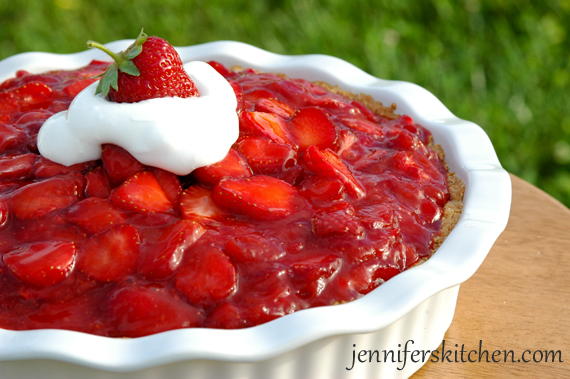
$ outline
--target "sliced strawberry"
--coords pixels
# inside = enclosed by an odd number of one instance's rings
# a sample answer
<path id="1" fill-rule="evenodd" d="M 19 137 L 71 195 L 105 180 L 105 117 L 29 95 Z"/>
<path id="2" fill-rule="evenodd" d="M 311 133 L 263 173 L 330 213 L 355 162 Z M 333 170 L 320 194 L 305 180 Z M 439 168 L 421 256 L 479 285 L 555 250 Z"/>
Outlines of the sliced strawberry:
<path id="1" fill-rule="evenodd" d="M 246 315 L 247 310 L 242 306 L 234 304 L 231 302 L 224 302 L 216 307 L 213 311 L 210 312 L 204 326 L 208 328 L 223 329 L 239 329 L 251 326 Z"/>
<path id="2" fill-rule="evenodd" d="M 128 223 L 138 228 L 153 227 L 172 224 L 180 220 L 181 219 L 173 214 L 161 213 L 154 213 L 148 212 L 146 213 L 137 213 L 131 214 L 128 219 Z"/>
<path id="3" fill-rule="evenodd" d="M 98 79 L 94 78 L 85 78 L 87 79 L 78 80 L 74 81 L 70 84 L 66 86 L 63 90 L 66 94 L 72 97 L 74 97 L 91 84 L 95 82 Z"/>
<path id="4" fill-rule="evenodd" d="M 283 249 L 292 254 L 297 253 L 301 251 L 308 246 L 313 237 L 312 226 L 309 220 L 296 220 L 274 231 L 273 236 L 280 241 Z"/>
<path id="5" fill-rule="evenodd" d="M 256 89 L 252 91 L 245 92 L 243 97 L 245 110 L 253 110 L 257 101 L 260 99 L 269 98 L 276 98 L 275 94 L 267 90 L 263 89 Z M 243 88 L 243 82 L 242 84 L 242 90 Z"/>
<path id="6" fill-rule="evenodd" d="M 14 192 L 12 199 L 12 210 L 15 216 L 21 219 L 29 219 L 41 217 L 53 211 L 70 206 L 78 200 L 78 186 L 76 181 L 68 177 L 56 177 L 33 183 L 23 187 Z"/>
<path id="7" fill-rule="evenodd" d="M 379 230 L 386 229 L 392 226 L 396 223 L 396 217 L 394 211 L 389 207 L 386 204 L 380 203 L 378 204 L 372 204 L 365 208 L 359 210 L 358 218 L 362 225 L 371 230 Z"/>
<path id="8" fill-rule="evenodd" d="M 28 112 L 21 114 L 15 121 L 14 119 L 13 125 L 19 129 L 22 129 L 28 132 L 37 133 L 43 124 L 53 113 L 48 110 L 36 110 Z"/>
<path id="9" fill-rule="evenodd" d="M 16 189 L 25 185 L 29 183 L 28 182 L 23 180 L 4 180 L 0 181 L 0 194 L 4 193 L 11 192 Z"/>
<path id="10" fill-rule="evenodd" d="M 234 91 L 236 98 L 237 103 L 236 110 L 239 113 L 243 109 L 244 105 L 244 95 L 240 83 L 234 80 L 228 80 L 228 82 L 232 87 Z"/>
<path id="11" fill-rule="evenodd" d="M 305 153 L 304 160 L 308 167 L 318 175 L 324 177 L 335 178 L 341 181 L 350 195 L 357 198 L 361 198 L 365 196 L 365 191 L 355 178 L 348 167 L 343 162 L 332 150 L 322 150 L 315 146 L 310 146 Z"/>
<path id="12" fill-rule="evenodd" d="M 9 115 L 18 111 L 19 111 L 19 104 L 17 100 L 11 91 L 4 91 L 0 93 L 0 114 Z"/>
<path id="13" fill-rule="evenodd" d="M 339 134 L 339 139 L 337 155 L 351 161 L 358 157 L 358 155 L 355 151 L 354 145 L 358 142 L 358 137 L 353 133 L 347 130 L 341 130 Z"/>
<path id="14" fill-rule="evenodd" d="M 377 124 L 368 120 L 356 117 L 343 117 L 341 120 L 344 125 L 354 130 L 374 135 L 383 136 L 382 130 Z"/>
<path id="15" fill-rule="evenodd" d="M 214 201 L 212 198 L 212 190 L 198 185 L 193 185 L 182 192 L 180 206 L 183 219 L 194 219 L 202 222 L 213 221 L 223 221 L 227 215 Z"/>
<path id="16" fill-rule="evenodd" d="M 43 109 L 49 106 L 54 97 L 54 92 L 49 86 L 44 83 L 40 82 L 31 82 L 21 87 L 18 90 L 21 102 L 22 100 L 26 104 L 20 109 L 28 111 L 34 109 Z"/>
<path id="17" fill-rule="evenodd" d="M 97 164 L 96 161 L 91 161 L 75 164 L 70 166 L 66 166 L 52 161 L 42 156 L 38 156 L 33 169 L 33 175 L 38 179 L 48 178 L 59 175 L 63 175 L 76 172 L 81 172 L 86 171 L 93 167 Z"/>
<path id="18" fill-rule="evenodd" d="M 32 152 L 39 154 L 37 147 L 37 135 L 40 129 L 43 124 L 52 114 L 57 112 L 47 109 L 45 110 L 37 110 L 30 112 L 25 113 L 17 119 L 17 121 L 12 125 L 23 131 L 30 137 L 27 142 L 27 149 Z"/>
<path id="19" fill-rule="evenodd" d="M 171 276 L 179 266 L 182 261 L 185 250 L 201 237 L 205 230 L 199 223 L 187 220 L 182 220 L 174 224 L 153 230 L 151 234 L 145 234 L 145 242 L 142 246 L 138 269 L 139 273 L 147 279 L 156 280 L 164 280 Z"/>
<path id="20" fill-rule="evenodd" d="M 81 245 L 81 251 L 77 259 L 77 268 L 91 277 L 97 280 L 105 282 L 116 281 L 132 273 L 136 270 L 139 253 L 140 236 L 136 228 L 130 225 L 116 225 L 101 233 L 95 234 Z"/>
<path id="21" fill-rule="evenodd" d="M 29 111 L 29 110 L 45 108 L 51 104 L 53 96 L 53 92 L 51 88 L 44 83 L 37 81 L 27 83 L 15 88 L 0 92 L 0 113 L 12 113 L 18 111 Z"/>
<path id="22" fill-rule="evenodd" d="M 0 151 L 15 150 L 24 146 L 29 142 L 29 138 L 27 134 L 23 131 L 12 126 L 7 124 L 0 123 Z"/>
<path id="23" fill-rule="evenodd" d="M 340 206 L 334 206 L 318 213 L 312 218 L 313 229 L 316 235 L 321 236 L 331 236 L 336 235 L 360 237 L 364 234 L 364 227 L 354 218 L 354 209 L 346 203 L 341 203 Z"/>
<path id="24" fill-rule="evenodd" d="M 260 98 L 255 104 L 255 111 L 261 112 L 272 113 L 286 119 L 290 118 L 296 112 L 293 108 L 275 98 Z"/>
<path id="25" fill-rule="evenodd" d="M 82 227 L 91 233 L 99 233 L 114 225 L 119 225 L 124 223 L 128 216 L 127 212 L 114 206 L 109 200 L 96 197 L 90 197 L 75 204 L 67 210 L 67 219 L 71 222 Z"/>
<path id="26" fill-rule="evenodd" d="M 349 291 L 355 291 L 363 295 L 368 293 L 387 280 L 401 272 L 398 266 L 381 261 L 371 260 L 352 267 L 348 273 L 350 279 L 344 279 L 338 281 L 340 285 L 349 289 Z"/>
<path id="27" fill-rule="evenodd" d="M 236 289 L 237 285 L 237 271 L 227 255 L 221 250 L 214 246 L 206 246 L 188 253 L 188 260 L 186 264 L 176 275 L 175 283 L 177 288 L 186 296 L 191 303 L 207 307 L 230 296 Z"/>
<path id="28" fill-rule="evenodd" d="M 324 280 L 329 278 L 335 274 L 340 268 L 342 263 L 341 258 L 335 255 L 313 255 L 294 262 L 291 267 L 295 275 L 294 281 L 295 280 L 303 285 L 297 294 L 302 298 L 316 297 L 323 291 L 327 283 Z"/>
<path id="29" fill-rule="evenodd" d="M 23 220 L 19 220 L 18 227 L 13 234 L 20 243 L 56 240 L 62 241 L 77 242 L 85 240 L 87 236 L 84 231 L 77 226 L 70 223 L 62 216 L 58 214 L 48 214 L 42 217 Z"/>
<path id="30" fill-rule="evenodd" d="M 279 258 L 286 254 L 284 251 L 278 247 L 279 242 L 270 239 L 257 234 L 248 235 L 235 237 L 229 240 L 226 244 L 226 250 L 230 256 L 234 258 L 238 262 L 242 263 L 271 261 Z"/>
<path id="31" fill-rule="evenodd" d="M 107 309 L 109 320 L 113 327 L 115 336 L 126 337 L 139 337 L 175 329 L 200 326 L 205 317 L 201 309 L 188 304 L 171 292 L 162 287 L 133 285 L 128 287 L 123 287 L 112 293 L 108 301 Z"/>
<path id="32" fill-rule="evenodd" d="M 73 269 L 76 255 L 76 245 L 72 242 L 51 241 L 49 242 L 40 242 L 24 245 L 3 254 L 2 259 L 10 271 L 20 280 L 24 282 L 39 286 L 49 286 L 60 282 L 66 278 Z"/>
<path id="33" fill-rule="evenodd" d="M 214 164 L 196 169 L 192 174 L 196 179 L 197 181 L 206 186 L 212 187 L 216 185 L 220 179 L 225 177 L 240 178 L 250 177 L 253 174 L 247 162 L 239 152 L 232 148 L 230 148 L 229 152 L 223 160 Z"/>
<path id="34" fill-rule="evenodd" d="M 282 180 L 268 176 L 262 175 L 258 175 L 245 179 L 222 179 L 216 186 L 213 191 L 213 200 L 221 207 L 239 214 L 245 215 L 256 220 L 272 220 L 281 219 L 295 213 L 300 203 L 301 198 L 298 193 L 295 187 Z"/>
<path id="35" fill-rule="evenodd" d="M 325 202 L 343 199 L 344 187 L 341 182 L 333 178 L 322 177 L 314 175 L 310 175 L 300 184 L 300 194 L 307 199 L 313 202 Z"/>
<path id="36" fill-rule="evenodd" d="M 93 197 L 108 198 L 110 194 L 111 190 L 111 183 L 107 173 L 102 166 L 98 166 L 84 175 L 85 183 L 85 188 L 84 192 L 86 197 Z"/>
<path id="37" fill-rule="evenodd" d="M 109 199 L 116 205 L 124 209 L 143 213 L 148 212 L 153 212 L 174 213 L 173 206 L 160 185 L 154 176 L 151 171 L 142 171 L 129 178 L 122 184 L 113 190 Z"/>
<path id="38" fill-rule="evenodd" d="M 264 135 L 276 142 L 289 145 L 293 147 L 296 146 L 290 136 L 288 130 L 289 128 L 287 122 L 283 119 L 275 114 L 262 112 L 245 112 L 245 111 L 240 114 L 240 130 L 246 134 Z"/>
<path id="39" fill-rule="evenodd" d="M 417 164 L 413 153 L 406 151 L 396 151 L 393 155 L 389 155 L 387 164 L 388 164 L 390 168 L 396 172 L 414 180 L 422 182 L 431 180 L 430 178 L 418 164 Z"/>
<path id="40" fill-rule="evenodd" d="M 146 167 L 137 160 L 126 150 L 116 145 L 108 144 L 104 144 L 102 147 L 102 154 L 101 158 L 103 163 L 103 166 L 107 172 L 114 186 L 123 182 L 136 173 L 146 169 Z"/>
<path id="41" fill-rule="evenodd" d="M 158 168 L 152 168 L 151 170 L 157 181 L 161 187 L 164 191 L 166 196 L 173 205 L 179 204 L 181 194 L 183 189 L 180 180 L 178 176 L 168 171 Z"/>
<path id="42" fill-rule="evenodd" d="M 322 86 L 314 83 L 308 80 L 300 78 L 295 78 L 290 81 L 299 86 L 306 92 L 312 95 L 317 99 L 324 97 L 328 100 L 339 98 L 337 99 L 343 99 L 338 95 L 333 94 L 326 89 Z"/>
<path id="43" fill-rule="evenodd" d="M 263 137 L 248 136 L 241 139 L 235 146 L 245 157 L 251 168 L 255 174 L 264 174 L 266 175 L 279 174 L 295 165 L 297 154 L 289 145 L 280 144 Z"/>
<path id="44" fill-rule="evenodd" d="M 361 116 L 369 121 L 376 123 L 380 122 L 382 119 L 381 117 L 373 112 L 363 104 L 358 101 L 354 100 L 349 104 L 354 107 L 357 112 L 352 112 L 358 114 L 359 112 Z"/>
<path id="45" fill-rule="evenodd" d="M 206 62 L 210 65 L 220 74 L 226 78 L 230 78 L 236 76 L 236 74 L 234 71 L 230 70 L 220 63 L 214 60 Z"/>
<path id="46" fill-rule="evenodd" d="M 37 154 L 11 154 L 0 157 L 0 179 L 11 178 L 23 178 L 27 176 L 32 170 L 37 157 Z"/>
<path id="47" fill-rule="evenodd" d="M 300 299 L 296 294 L 292 281 L 294 274 L 290 268 L 276 261 L 272 262 L 252 263 L 241 267 L 246 273 L 239 279 L 244 278 L 240 283 L 240 290 L 232 299 L 235 303 L 246 306 L 247 314 L 244 315 L 252 325 L 263 323 L 305 307 L 302 303 Z"/>
<path id="48" fill-rule="evenodd" d="M 316 107 L 306 107 L 297 111 L 290 121 L 290 129 L 293 136 L 293 140 L 298 144 L 300 151 L 303 151 L 313 144 L 321 149 L 332 148 L 338 137 L 338 132 L 334 123 L 330 120 L 328 115 L 321 109 Z"/>
<path id="49" fill-rule="evenodd" d="M 267 85 L 266 88 L 276 93 L 280 99 L 284 100 L 291 106 L 297 109 L 309 105 L 313 105 L 316 99 L 314 95 L 303 86 L 307 81 L 287 80 L 283 80 L 281 78 Z"/>

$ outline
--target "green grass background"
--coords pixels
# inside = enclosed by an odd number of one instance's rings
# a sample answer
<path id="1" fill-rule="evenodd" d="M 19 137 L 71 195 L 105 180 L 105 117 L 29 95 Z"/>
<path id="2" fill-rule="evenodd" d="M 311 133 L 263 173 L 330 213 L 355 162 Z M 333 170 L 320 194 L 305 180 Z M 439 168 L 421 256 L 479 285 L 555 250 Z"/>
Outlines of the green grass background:
<path id="1" fill-rule="evenodd" d="M 570 0 L 397 0 L 246 0 L 227 1 L 215 0 L 182 1 L 178 0 L 0 0 L 0 59 L 25 51 L 43 51 L 66 53 L 84 50 L 86 41 L 92 39 L 102 42 L 136 37 L 143 26 L 148 34 L 162 36 L 178 47 L 218 40 L 238 40 L 278 53 L 289 54 L 323 53 L 339 57 L 378 77 L 414 82 L 430 90 L 456 115 L 479 124 L 490 136 L 503 166 L 509 171 L 538 186 L 570 207 Z"/>

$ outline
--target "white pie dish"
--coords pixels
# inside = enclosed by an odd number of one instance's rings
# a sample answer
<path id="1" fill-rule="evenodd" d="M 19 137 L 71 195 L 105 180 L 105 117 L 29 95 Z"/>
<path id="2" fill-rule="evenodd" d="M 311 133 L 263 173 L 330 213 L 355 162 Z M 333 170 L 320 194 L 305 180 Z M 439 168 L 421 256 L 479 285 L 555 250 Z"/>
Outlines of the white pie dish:
<path id="1" fill-rule="evenodd" d="M 311 80 L 325 81 L 355 93 L 367 93 L 386 105 L 397 103 L 397 113 L 409 115 L 432 132 L 435 142 L 444 148 L 448 165 L 465 183 L 464 209 L 460 221 L 437 252 L 426 263 L 401 273 L 362 298 L 346 304 L 304 310 L 255 327 L 238 330 L 182 329 L 134 339 L 116 339 L 63 330 L 10 331 L 0 329 L 0 378 L 40 377 L 129 378 L 167 377 L 172 378 L 235 378 L 248 377 L 271 378 L 363 378 L 410 377 L 424 362 L 411 362 L 409 354 L 406 363 L 357 363 L 350 371 L 353 350 L 402 350 L 406 341 L 412 340 L 407 349 L 432 350 L 437 348 L 452 320 L 460 283 L 468 279 L 478 268 L 507 223 L 511 200 L 511 184 L 508 174 L 502 169 L 489 138 L 479 126 L 457 118 L 431 93 L 411 83 L 378 79 L 337 58 L 320 55 L 290 56 L 278 55 L 238 42 L 222 41 L 193 46 L 177 48 L 184 62 L 195 60 L 216 60 L 228 66 L 239 65 Z M 56 69 L 75 69 L 86 65 L 93 59 L 108 60 L 98 49 L 78 53 L 64 55 L 33 52 L 16 55 L 0 62 L 0 82 L 14 76 L 17 69 L 36 73 Z M 106 44 L 112 51 L 122 50 L 133 41 L 123 40 Z"/>

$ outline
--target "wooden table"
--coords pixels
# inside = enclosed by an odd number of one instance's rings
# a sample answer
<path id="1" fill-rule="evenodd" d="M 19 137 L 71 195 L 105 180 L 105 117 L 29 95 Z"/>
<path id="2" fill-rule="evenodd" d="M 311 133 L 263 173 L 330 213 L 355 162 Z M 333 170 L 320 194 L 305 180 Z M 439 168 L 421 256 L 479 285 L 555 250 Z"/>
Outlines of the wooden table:
<path id="1" fill-rule="evenodd" d="M 515 176 L 511 176 L 513 187 L 513 201 L 508 225 L 493 247 L 485 261 L 473 277 L 461 285 L 455 315 L 451 326 L 445 335 L 445 349 L 453 352 L 443 361 L 429 362 L 411 378 L 570 378 L 570 210 L 547 194 Z M 556 356 L 550 355 L 546 363 L 545 351 L 561 352 Z M 500 363 L 494 363 L 492 354 L 496 349 L 501 352 L 494 357 Z M 468 362 L 470 350 L 476 350 L 470 357 L 474 362 Z M 464 346 L 463 362 L 461 362 L 461 350 Z M 482 356 L 479 363 L 480 343 Z M 504 350 L 508 353 L 506 362 Z M 457 363 L 454 355 L 457 350 Z"/>

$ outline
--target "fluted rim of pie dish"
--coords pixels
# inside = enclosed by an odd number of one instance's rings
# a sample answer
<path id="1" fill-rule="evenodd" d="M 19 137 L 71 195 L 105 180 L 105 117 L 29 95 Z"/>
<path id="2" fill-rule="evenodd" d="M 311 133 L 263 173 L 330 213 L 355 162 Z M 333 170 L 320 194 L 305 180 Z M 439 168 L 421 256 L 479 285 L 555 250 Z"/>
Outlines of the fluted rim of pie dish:
<path id="1" fill-rule="evenodd" d="M 490 140 L 481 127 L 471 122 L 457 118 L 430 92 L 412 83 L 379 79 L 340 59 L 324 55 L 305 55 L 291 56 L 275 54 L 240 42 L 220 41 L 176 48 L 184 62 L 195 60 L 218 61 L 227 66 L 239 65 L 265 71 L 284 73 L 288 76 L 328 82 L 350 92 L 368 94 L 388 106 L 397 104 L 396 114 L 409 114 L 415 122 L 428 128 L 434 136 L 434 142 L 443 147 L 450 170 L 464 181 L 466 188 L 463 211 L 458 223 L 438 250 L 427 262 L 399 274 L 360 299 L 345 304 L 305 309 L 258 326 L 243 329 L 229 330 L 194 328 L 174 330 L 132 339 L 111 338 L 71 331 L 50 329 L 25 331 L 0 330 L 0 360 L 52 359 L 109 371 L 123 372 L 138 370 L 179 361 L 201 359 L 237 362 L 257 362 L 277 356 L 322 338 L 337 335 L 373 332 L 389 326 L 432 295 L 466 281 L 480 266 L 495 241 L 506 226 L 511 205 L 511 182 L 508 174 L 501 166 Z M 99 49 L 70 54 L 32 52 L 15 55 L 0 62 L 0 82 L 14 76 L 17 69 L 36 73 L 58 69 L 74 69 L 87 65 L 92 59 L 109 60 Z M 123 50 L 132 40 L 121 40 L 105 44 L 113 51 Z"/>

